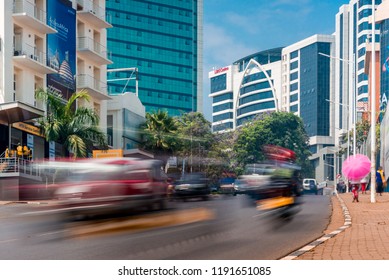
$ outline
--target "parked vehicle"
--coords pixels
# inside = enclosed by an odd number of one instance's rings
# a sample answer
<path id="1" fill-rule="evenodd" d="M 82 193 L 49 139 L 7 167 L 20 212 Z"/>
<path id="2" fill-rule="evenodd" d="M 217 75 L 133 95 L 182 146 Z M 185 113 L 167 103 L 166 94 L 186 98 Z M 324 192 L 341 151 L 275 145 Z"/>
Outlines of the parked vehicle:
<path id="1" fill-rule="evenodd" d="M 305 178 L 303 181 L 303 188 L 304 192 L 308 192 L 316 194 L 322 194 L 325 186 L 325 184 L 318 184 L 316 180 L 317 179 L 309 178 Z"/>

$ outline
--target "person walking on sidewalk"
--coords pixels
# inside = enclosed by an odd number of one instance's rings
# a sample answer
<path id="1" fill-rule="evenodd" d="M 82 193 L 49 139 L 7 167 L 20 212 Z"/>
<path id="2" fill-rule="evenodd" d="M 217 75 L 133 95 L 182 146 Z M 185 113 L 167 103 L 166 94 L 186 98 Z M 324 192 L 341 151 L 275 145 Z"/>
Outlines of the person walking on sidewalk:
<path id="1" fill-rule="evenodd" d="M 364 177 L 361 181 L 361 192 L 362 194 L 366 194 L 367 183 L 368 181 L 366 177 Z"/>
<path id="2" fill-rule="evenodd" d="M 351 182 L 351 190 L 353 197 L 353 201 L 351 202 L 359 202 L 359 198 L 358 196 L 359 192 L 360 184 L 359 182 Z"/>
<path id="3" fill-rule="evenodd" d="M 383 170 L 382 166 L 379 166 L 377 171 L 376 174 L 376 186 L 377 190 L 376 190 L 379 195 L 382 196 L 382 191 L 383 193 L 384 186 L 386 186 L 386 183 L 385 174 Z"/>

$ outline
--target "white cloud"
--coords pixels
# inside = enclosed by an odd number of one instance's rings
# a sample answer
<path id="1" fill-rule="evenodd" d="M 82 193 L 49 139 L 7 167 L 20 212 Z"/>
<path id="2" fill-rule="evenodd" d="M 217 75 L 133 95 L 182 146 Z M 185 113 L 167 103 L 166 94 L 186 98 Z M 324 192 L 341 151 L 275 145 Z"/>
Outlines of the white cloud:
<path id="1" fill-rule="evenodd" d="M 205 23 L 204 30 L 204 66 L 208 65 L 210 67 L 208 70 L 211 71 L 213 67 L 220 67 L 225 66 L 230 64 L 236 60 L 256 52 L 252 47 L 248 47 L 246 43 L 240 43 L 240 38 L 234 37 L 227 32 L 229 31 L 222 27 L 214 24 Z M 208 72 L 206 67 L 203 71 Z"/>

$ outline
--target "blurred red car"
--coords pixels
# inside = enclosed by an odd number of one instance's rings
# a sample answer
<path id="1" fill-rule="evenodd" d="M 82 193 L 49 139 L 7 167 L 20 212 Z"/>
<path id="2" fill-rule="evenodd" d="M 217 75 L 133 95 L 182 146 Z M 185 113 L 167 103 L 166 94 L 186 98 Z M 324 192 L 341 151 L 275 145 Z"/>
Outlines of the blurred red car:
<path id="1" fill-rule="evenodd" d="M 144 160 L 129 158 L 110 158 L 108 159 L 92 159 L 82 160 L 65 164 L 66 168 L 59 168 L 56 172 L 56 177 L 59 182 L 54 193 L 54 198 L 58 199 L 58 204 L 59 210 L 73 216 L 79 216 L 102 215 L 114 212 L 130 211 L 142 207 L 149 209 L 165 209 L 167 201 L 167 193 L 168 186 L 166 174 L 162 170 L 162 162 L 157 160 Z"/>

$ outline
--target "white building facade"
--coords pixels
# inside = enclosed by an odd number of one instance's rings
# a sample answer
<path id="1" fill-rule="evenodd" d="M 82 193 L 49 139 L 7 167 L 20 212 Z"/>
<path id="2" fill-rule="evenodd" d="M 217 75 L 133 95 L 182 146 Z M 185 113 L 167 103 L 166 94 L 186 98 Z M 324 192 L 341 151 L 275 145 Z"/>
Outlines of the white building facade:
<path id="1" fill-rule="evenodd" d="M 106 65 L 112 63 L 109 57 L 109 52 L 106 47 L 106 28 L 112 27 L 106 19 L 104 0 L 12 0 L 0 3 L 0 38 L 1 42 L 0 57 L 0 106 L 4 104 L 19 102 L 26 108 L 12 114 L 26 114 L 30 111 L 36 111 L 41 112 L 45 110 L 44 105 L 35 99 L 35 90 L 41 88 L 56 91 L 62 94 L 64 99 L 68 99 L 73 92 L 85 89 L 89 92 L 91 99 L 90 103 L 82 105 L 92 108 L 99 113 L 101 129 L 106 132 L 106 118 L 108 96 L 106 82 Z M 27 116 L 19 118 L 10 125 L 4 118 L 1 129 L 3 136 L 0 140 L 0 149 L 4 149 L 8 145 L 14 146 L 18 143 L 27 144 L 34 152 L 34 158 L 48 157 L 48 147 L 31 118 Z"/>
<path id="2" fill-rule="evenodd" d="M 277 48 L 260 52 L 243 58 L 230 65 L 209 72 L 209 76 L 211 83 L 211 92 L 209 96 L 213 99 L 212 128 L 214 132 L 220 132 L 233 130 L 249 121 L 259 114 L 270 111 L 275 111 L 279 110 L 279 102 L 281 90 L 281 48 Z"/>

